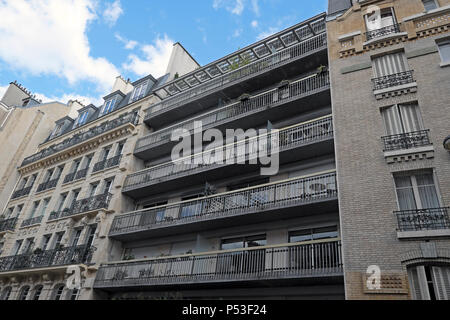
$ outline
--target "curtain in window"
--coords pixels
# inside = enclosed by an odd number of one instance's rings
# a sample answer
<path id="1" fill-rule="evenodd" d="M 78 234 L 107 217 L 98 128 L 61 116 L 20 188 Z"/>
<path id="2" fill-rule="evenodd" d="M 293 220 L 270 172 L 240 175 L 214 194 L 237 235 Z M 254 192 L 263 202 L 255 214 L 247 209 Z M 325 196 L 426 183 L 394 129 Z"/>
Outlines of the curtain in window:
<path id="1" fill-rule="evenodd" d="M 418 105 L 416 104 L 409 104 L 405 105 L 399 105 L 399 109 L 402 120 L 405 133 L 415 132 L 418 131 L 423 130 L 422 120 L 421 117 Z"/>
<path id="2" fill-rule="evenodd" d="M 400 73 L 409 70 L 406 60 L 404 52 L 400 52 L 398 53 L 390 54 L 379 57 L 374 59 L 373 62 L 374 73 L 376 77 L 381 77 L 394 74 Z"/>
<path id="3" fill-rule="evenodd" d="M 400 210 L 403 211 L 409 210 L 413 210 L 417 209 L 411 178 L 408 176 L 401 176 L 395 178 L 396 185 L 399 204 Z"/>
<path id="4" fill-rule="evenodd" d="M 433 281 L 435 285 L 435 290 L 437 294 L 437 299 L 440 300 L 450 300 L 450 267 L 432 267 Z"/>
<path id="5" fill-rule="evenodd" d="M 420 198 L 422 204 L 422 208 L 425 209 L 436 208 L 440 207 L 439 201 L 436 189 L 434 182 L 433 176 L 430 172 L 429 174 L 422 174 L 416 175 L 416 177 Z"/>
<path id="6" fill-rule="evenodd" d="M 400 117 L 397 110 L 397 105 L 390 107 L 382 110 L 382 115 L 384 120 L 387 136 L 401 134 L 403 133 L 403 129 Z"/>

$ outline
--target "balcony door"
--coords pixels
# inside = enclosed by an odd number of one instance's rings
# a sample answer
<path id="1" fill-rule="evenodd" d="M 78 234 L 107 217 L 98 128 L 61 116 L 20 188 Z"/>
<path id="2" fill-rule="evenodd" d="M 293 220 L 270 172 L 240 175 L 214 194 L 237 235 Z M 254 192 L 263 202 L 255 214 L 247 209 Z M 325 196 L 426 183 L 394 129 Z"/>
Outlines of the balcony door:
<path id="1" fill-rule="evenodd" d="M 427 265 L 425 266 L 419 266 L 408 269 L 408 275 L 414 301 L 415 300 L 450 300 L 450 266 L 433 266 Z"/>
<path id="2" fill-rule="evenodd" d="M 382 110 L 382 115 L 384 122 L 386 134 L 389 136 L 409 133 L 416 132 L 424 130 L 424 126 L 419 107 L 416 103 L 412 104 L 402 104 L 396 105 L 386 108 Z"/>
<path id="3" fill-rule="evenodd" d="M 397 23 L 394 10 L 393 8 L 387 8 L 380 10 L 379 17 L 376 16 L 379 12 L 375 12 L 369 15 L 365 15 L 365 19 L 367 28 L 367 31 L 372 31 L 377 30 L 391 26 L 392 26 Z"/>
<path id="4" fill-rule="evenodd" d="M 398 52 L 396 53 L 388 54 L 378 57 L 374 58 L 372 62 L 373 70 L 375 78 L 378 78 L 391 75 L 402 73 L 410 70 L 406 57 L 404 52 Z"/>

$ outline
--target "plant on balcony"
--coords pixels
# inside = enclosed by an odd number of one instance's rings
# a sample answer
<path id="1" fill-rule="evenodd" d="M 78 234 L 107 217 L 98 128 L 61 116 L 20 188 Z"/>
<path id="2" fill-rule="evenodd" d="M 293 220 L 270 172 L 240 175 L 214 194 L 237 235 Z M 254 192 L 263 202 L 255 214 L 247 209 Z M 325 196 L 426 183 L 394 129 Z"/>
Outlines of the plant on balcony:
<path id="1" fill-rule="evenodd" d="M 327 66 L 321 65 L 317 68 L 317 75 L 321 75 L 327 72 L 328 68 Z"/>
<path id="2" fill-rule="evenodd" d="M 124 256 L 123 261 L 128 261 L 135 260 L 135 256 L 134 255 L 130 255 L 128 256 Z"/>
<path id="3" fill-rule="evenodd" d="M 40 248 L 36 248 L 33 252 L 33 254 L 38 255 L 43 253 L 44 251 Z"/>
<path id="4" fill-rule="evenodd" d="M 186 255 L 194 254 L 193 253 L 193 251 L 192 250 L 188 250 L 186 253 Z"/>

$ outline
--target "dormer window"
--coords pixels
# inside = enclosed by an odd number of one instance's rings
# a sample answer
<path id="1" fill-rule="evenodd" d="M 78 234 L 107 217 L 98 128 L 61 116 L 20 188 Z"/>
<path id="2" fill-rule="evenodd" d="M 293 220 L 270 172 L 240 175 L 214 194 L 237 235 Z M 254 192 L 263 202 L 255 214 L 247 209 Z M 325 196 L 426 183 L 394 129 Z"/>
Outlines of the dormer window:
<path id="1" fill-rule="evenodd" d="M 148 84 L 149 81 L 147 80 L 137 85 L 134 89 L 131 96 L 130 101 L 133 102 L 143 98 L 147 90 Z"/>
<path id="2" fill-rule="evenodd" d="M 81 126 L 81 125 L 85 124 L 86 121 L 88 116 L 88 111 L 86 111 L 80 114 L 79 115 L 77 121 L 75 123 L 74 128 L 77 127 Z"/>
<path id="3" fill-rule="evenodd" d="M 62 123 L 61 123 L 57 125 L 51 137 L 55 137 L 60 135 L 63 125 Z"/>
<path id="4" fill-rule="evenodd" d="M 109 113 L 113 111 L 117 100 L 118 99 L 115 98 L 108 100 L 104 105 L 101 112 L 101 115 L 104 115 Z"/>

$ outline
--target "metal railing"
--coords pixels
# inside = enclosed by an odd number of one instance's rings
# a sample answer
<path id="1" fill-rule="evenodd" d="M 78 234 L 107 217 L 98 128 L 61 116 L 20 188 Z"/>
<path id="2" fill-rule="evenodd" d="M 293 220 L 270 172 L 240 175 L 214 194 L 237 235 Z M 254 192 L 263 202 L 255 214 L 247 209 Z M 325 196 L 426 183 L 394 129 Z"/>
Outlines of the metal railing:
<path id="1" fill-rule="evenodd" d="M 37 252 L 19 255 L 0 258 L 0 272 L 4 272 L 22 270 L 41 268 L 62 266 L 76 264 L 90 263 L 94 249 L 93 247 L 89 247 L 83 244 L 82 246 L 70 247 Z"/>
<path id="2" fill-rule="evenodd" d="M 160 227 L 168 227 L 182 223 L 197 222 L 218 218 L 224 218 L 247 213 L 257 214 L 266 210 L 281 208 L 285 206 L 292 206 L 304 204 L 314 201 L 331 199 L 337 197 L 336 172 L 309 177 L 296 179 L 278 183 L 210 196 L 205 198 L 157 207 L 121 215 L 114 218 L 109 235 L 111 236 L 142 231 Z"/>
<path id="3" fill-rule="evenodd" d="M 69 217 L 86 212 L 89 212 L 101 209 L 108 209 L 109 204 L 112 197 L 111 193 L 105 193 L 103 194 L 97 195 L 93 197 L 83 199 L 74 201 L 71 207 L 67 208 L 60 212 L 52 212 L 49 218 L 49 221 L 52 220 L 60 219 Z"/>
<path id="4" fill-rule="evenodd" d="M 9 218 L 11 219 L 1 220 L 0 221 L 0 232 L 10 231 L 14 231 L 16 225 L 18 220 L 18 218 Z"/>
<path id="5" fill-rule="evenodd" d="M 418 231 L 435 230 L 450 229 L 450 207 L 445 207 L 443 208 L 421 209 L 414 210 L 400 211 L 394 212 L 397 217 L 398 225 L 398 231 Z"/>
<path id="6" fill-rule="evenodd" d="M 306 55 L 321 48 L 326 47 L 327 43 L 327 34 L 323 33 L 318 35 L 293 46 L 244 66 L 238 69 L 217 77 L 188 90 L 180 93 L 161 102 L 152 106 L 146 110 L 146 115 L 145 120 L 149 119 L 154 115 L 158 113 L 162 113 L 179 107 L 186 103 L 190 98 L 195 98 L 201 94 L 205 93 L 232 83 L 244 80 L 248 77 L 263 71 L 267 71 L 296 58 Z"/>
<path id="7" fill-rule="evenodd" d="M 293 244 L 282 246 L 233 250 L 211 253 L 205 253 L 156 259 L 145 261 L 111 264 L 100 266 L 94 285 L 95 288 L 167 285 L 198 283 L 205 283 L 219 281 L 233 281 L 266 280 L 285 278 L 328 276 L 342 275 L 343 266 L 341 254 L 341 243 L 337 240 L 328 240 L 305 243 Z"/>
<path id="8" fill-rule="evenodd" d="M 27 219 L 22 222 L 21 227 L 22 228 L 34 225 L 39 224 L 42 222 L 43 218 L 42 214 L 41 216 L 37 217 L 32 217 L 34 218 Z"/>
<path id="9" fill-rule="evenodd" d="M 384 151 L 391 151 L 407 149 L 415 148 L 425 146 L 432 145 L 429 138 L 429 134 L 430 130 L 422 130 L 414 132 L 409 133 L 387 136 L 382 138 L 384 145 Z"/>
<path id="10" fill-rule="evenodd" d="M 388 26 L 378 29 L 366 32 L 366 35 L 367 41 L 384 36 L 395 33 L 399 33 L 400 31 L 400 24 L 394 24 L 389 26 Z"/>
<path id="11" fill-rule="evenodd" d="M 22 162 L 21 166 L 24 166 L 52 155 L 66 149 L 74 146 L 85 141 L 121 126 L 128 123 L 137 124 L 139 117 L 136 112 L 132 112 L 122 115 L 117 118 L 103 123 L 96 127 L 88 129 L 84 132 L 78 133 L 58 144 L 53 145 L 32 156 L 27 158 Z"/>
<path id="12" fill-rule="evenodd" d="M 374 88 L 374 91 L 388 88 L 402 85 L 415 82 L 413 75 L 414 71 L 412 70 L 411 70 L 403 72 L 389 75 L 372 79 L 373 84 Z"/>
<path id="13" fill-rule="evenodd" d="M 112 158 L 104 160 L 95 164 L 93 170 L 94 173 L 99 171 L 117 166 L 121 163 L 120 162 L 122 155 L 119 155 Z"/>
<path id="14" fill-rule="evenodd" d="M 194 121 L 198 121 L 202 122 L 203 129 L 207 129 L 212 127 L 220 122 L 225 122 L 230 119 L 238 117 L 242 117 L 249 113 L 259 110 L 264 110 L 268 107 L 311 94 L 319 90 L 329 86 L 329 72 L 324 72 L 296 81 L 293 83 L 249 98 L 248 100 L 235 102 L 227 106 L 177 125 L 161 130 L 139 139 L 137 143 L 135 152 L 139 152 L 151 148 L 152 145 L 170 142 L 172 133 L 179 128 L 188 131 L 191 135 L 194 130 Z"/>
<path id="15" fill-rule="evenodd" d="M 89 169 L 90 168 L 86 168 L 84 169 L 79 171 L 73 172 L 65 176 L 64 182 L 63 182 L 64 184 L 67 183 L 71 182 L 75 180 L 79 180 L 85 178 Z"/>
<path id="16" fill-rule="evenodd" d="M 42 192 L 51 189 L 56 188 L 57 184 L 59 180 L 59 178 L 57 179 L 53 179 L 55 180 L 48 181 L 39 185 L 37 189 L 37 192 Z"/>
<path id="17" fill-rule="evenodd" d="M 29 195 L 31 191 L 33 186 L 29 186 L 29 187 L 24 188 L 20 190 L 14 192 L 12 196 L 12 199 L 16 199 L 19 198 Z"/>
<path id="18" fill-rule="evenodd" d="M 149 185 L 205 169 L 225 166 L 229 164 L 244 163 L 256 158 L 258 153 L 265 152 L 269 154 L 271 150 L 278 149 L 281 151 L 294 147 L 310 143 L 318 142 L 333 137 L 333 133 L 332 116 L 327 117 L 301 124 L 268 134 L 258 136 L 225 146 L 218 147 L 212 152 L 202 152 L 179 160 L 173 161 L 132 174 L 127 177 L 124 184 L 124 191 L 143 185 Z"/>

